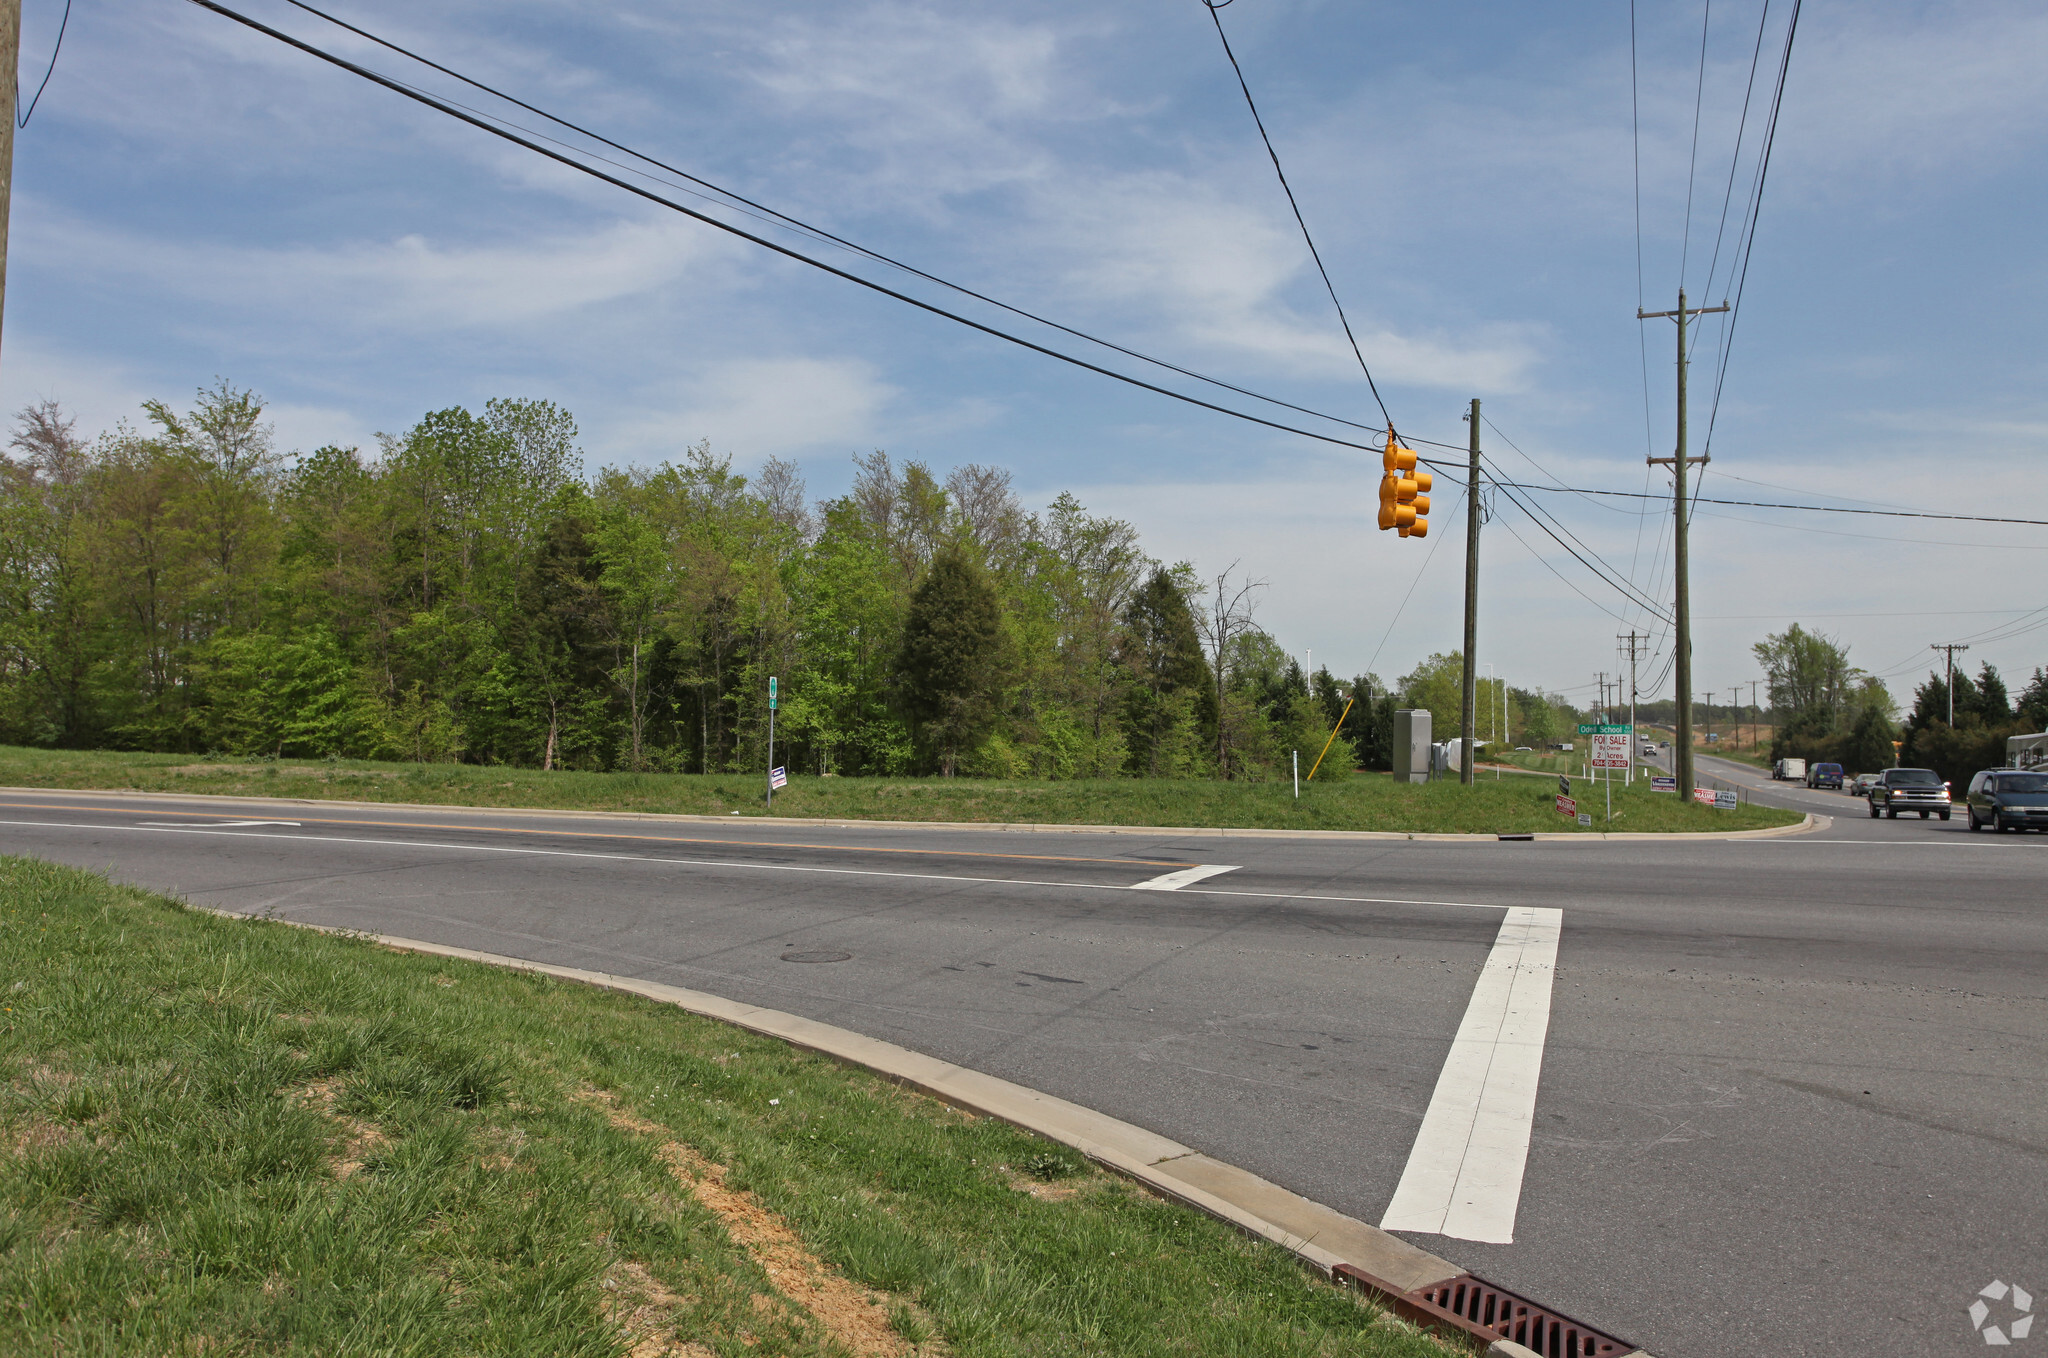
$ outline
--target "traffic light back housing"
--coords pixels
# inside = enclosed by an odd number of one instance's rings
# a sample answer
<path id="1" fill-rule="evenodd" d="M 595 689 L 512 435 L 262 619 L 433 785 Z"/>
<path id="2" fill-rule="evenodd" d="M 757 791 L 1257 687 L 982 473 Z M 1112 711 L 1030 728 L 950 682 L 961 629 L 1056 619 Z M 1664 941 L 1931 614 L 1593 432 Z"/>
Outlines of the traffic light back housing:
<path id="1" fill-rule="evenodd" d="M 1430 501 L 1427 494 L 1433 483 L 1432 474 L 1417 469 L 1417 456 L 1413 450 L 1403 447 L 1390 435 L 1383 456 L 1384 475 L 1380 485 L 1380 506 L 1377 523 L 1381 530 L 1394 529 L 1404 538 L 1426 536 Z"/>

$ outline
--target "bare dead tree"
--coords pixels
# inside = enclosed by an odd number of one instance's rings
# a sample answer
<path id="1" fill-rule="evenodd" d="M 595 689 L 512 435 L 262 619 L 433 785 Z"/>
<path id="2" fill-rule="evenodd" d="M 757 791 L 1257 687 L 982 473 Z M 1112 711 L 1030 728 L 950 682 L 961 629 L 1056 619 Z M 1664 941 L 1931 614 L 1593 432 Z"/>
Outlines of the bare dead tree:
<path id="1" fill-rule="evenodd" d="M 88 460 L 86 443 L 76 435 L 76 418 L 67 417 L 56 399 L 45 398 L 16 412 L 17 427 L 9 441 L 11 447 L 22 453 L 27 467 L 45 483 L 66 486 L 76 483 Z"/>
<path id="2" fill-rule="evenodd" d="M 958 522 L 992 562 L 1003 557 L 1023 538 L 1027 518 L 1012 485 L 1011 473 L 1007 469 L 971 463 L 956 467 L 946 479 L 945 487 L 950 505 Z"/>
<path id="3" fill-rule="evenodd" d="M 1267 587 L 1270 581 L 1242 577 L 1233 585 L 1230 578 L 1241 563 L 1235 561 L 1218 575 L 1206 606 L 1194 610 L 1196 622 L 1209 653 L 1215 679 L 1219 712 L 1224 701 L 1227 658 L 1232 644 L 1239 638 L 1255 630 L 1256 592 Z M 1228 721 L 1218 719 L 1218 770 L 1228 777 Z"/>
<path id="4" fill-rule="evenodd" d="M 815 541 L 817 534 L 816 518 L 808 505 L 806 484 L 797 465 L 771 456 L 754 479 L 754 486 L 773 518 L 807 544 Z"/>

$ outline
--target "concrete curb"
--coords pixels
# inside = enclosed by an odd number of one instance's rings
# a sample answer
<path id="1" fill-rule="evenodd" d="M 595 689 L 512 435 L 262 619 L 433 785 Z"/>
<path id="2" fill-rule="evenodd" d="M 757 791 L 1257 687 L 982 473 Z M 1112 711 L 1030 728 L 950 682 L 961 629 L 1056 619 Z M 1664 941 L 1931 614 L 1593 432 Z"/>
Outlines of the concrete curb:
<path id="1" fill-rule="evenodd" d="M 1071 1147 L 1108 1168 L 1292 1251 L 1328 1278 L 1337 1263 L 1347 1263 L 1409 1289 L 1462 1275 L 1463 1269 L 1388 1234 L 1158 1134 L 1033 1089 L 847 1030 L 798 1016 L 666 984 L 411 939 L 302 925 L 324 932 L 351 933 L 396 949 L 546 975 L 652 999 L 854 1065 L 963 1109 L 1002 1120 Z"/>
<path id="2" fill-rule="evenodd" d="M 106 790 L 0 787 L 0 794 L 218 801 L 226 805 L 343 808 L 395 811 L 469 812 L 538 817 L 848 829 L 881 829 L 997 832 L 1001 833 L 1125 835 L 1186 837 L 1429 842 L 1495 842 L 1499 833 L 1452 833 L 1032 823 L 910 821 L 754 816 L 482 806 L 251 796 L 197 792 L 186 793 L 117 789 Z M 1787 826 L 1723 832 L 1533 832 L 1531 839 L 1545 842 L 1605 842 L 1717 841 L 1801 834 L 1814 829 L 1815 816 L 1808 812 L 1803 823 Z"/>
<path id="3" fill-rule="evenodd" d="M 1073 1148 L 1098 1164 L 1163 1196 L 1199 1210 L 1290 1252 L 1334 1284 L 1339 1265 L 1347 1265 L 1406 1292 L 1463 1276 L 1467 1271 L 1393 1235 L 1158 1134 L 1039 1091 L 832 1025 L 698 991 L 655 982 L 406 938 L 272 919 L 302 929 L 365 938 L 398 950 L 541 974 L 647 998 L 828 1056 L 968 1111 L 996 1118 Z M 1489 1353 L 1518 1358 L 1530 1351 L 1500 1340 Z M 209 913 L 242 920 L 266 918 L 214 910 Z M 1625 1358 L 1650 1358 L 1639 1350 Z"/>

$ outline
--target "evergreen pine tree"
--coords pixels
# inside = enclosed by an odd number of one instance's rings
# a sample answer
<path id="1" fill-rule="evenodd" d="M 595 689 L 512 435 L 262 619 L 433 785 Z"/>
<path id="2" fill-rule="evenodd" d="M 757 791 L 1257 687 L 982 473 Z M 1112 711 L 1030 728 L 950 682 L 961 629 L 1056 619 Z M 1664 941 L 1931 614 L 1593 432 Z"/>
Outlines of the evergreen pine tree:
<path id="1" fill-rule="evenodd" d="M 1172 776 L 1186 771 L 1174 768 L 1172 754 L 1188 744 L 1176 739 L 1176 726 L 1188 726 L 1199 739 L 1187 753 L 1214 750 L 1219 720 L 1218 695 L 1186 598 L 1167 571 L 1159 567 L 1126 606 L 1118 659 L 1131 681 L 1124 704 L 1123 723 L 1128 751 L 1126 769 L 1137 776 Z"/>
<path id="2" fill-rule="evenodd" d="M 970 748 L 994 715 L 1003 624 L 997 597 L 985 574 L 958 545 L 941 549 L 911 598 L 898 665 L 905 706 L 943 776 L 953 777 L 961 751 Z"/>

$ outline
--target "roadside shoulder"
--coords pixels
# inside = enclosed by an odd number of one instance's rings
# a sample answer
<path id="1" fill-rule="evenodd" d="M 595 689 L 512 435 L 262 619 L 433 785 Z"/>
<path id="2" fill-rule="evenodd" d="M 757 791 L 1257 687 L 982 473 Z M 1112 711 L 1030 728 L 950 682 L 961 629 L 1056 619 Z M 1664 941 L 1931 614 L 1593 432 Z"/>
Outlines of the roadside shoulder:
<path id="1" fill-rule="evenodd" d="M 482 806 L 454 804 L 251 796 L 207 793 L 177 793 L 120 789 L 103 790 L 0 786 L 0 794 L 169 801 L 202 801 L 245 807 L 295 807 L 512 815 L 527 817 L 698 824 L 1001 833 L 1119 835 L 1345 841 L 1490 842 L 1502 838 L 1499 833 L 1245 828 L 1061 823 L 951 822 L 878 819 L 711 815 L 688 813 Z M 1613 840 L 1654 842 L 1769 837 L 1804 833 L 1825 826 L 1828 818 L 1808 814 L 1802 822 L 1786 826 L 1719 832 L 1533 832 L 1527 837 L 1544 841 L 1599 842 Z"/>

